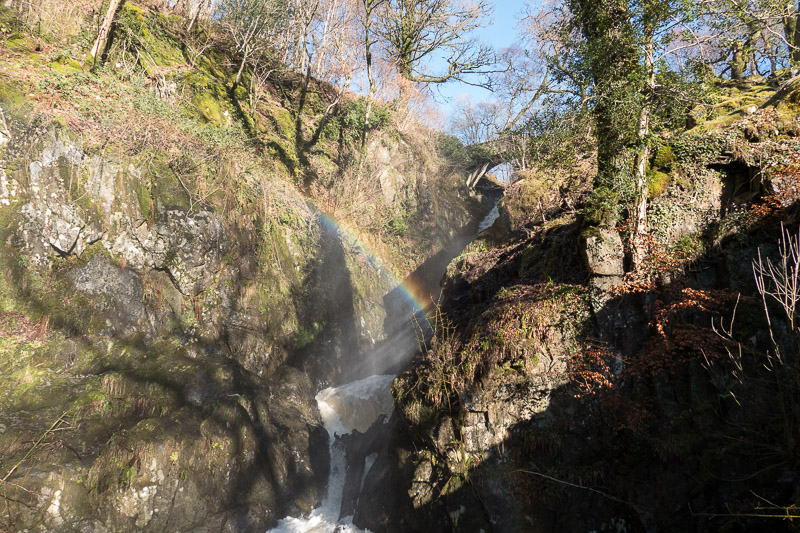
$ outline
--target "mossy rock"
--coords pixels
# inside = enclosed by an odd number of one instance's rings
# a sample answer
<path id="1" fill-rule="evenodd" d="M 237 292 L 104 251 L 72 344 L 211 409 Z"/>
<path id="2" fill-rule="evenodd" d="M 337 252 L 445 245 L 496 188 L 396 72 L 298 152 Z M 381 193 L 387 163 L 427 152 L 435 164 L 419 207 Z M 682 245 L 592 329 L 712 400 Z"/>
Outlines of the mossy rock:
<path id="1" fill-rule="evenodd" d="M 674 161 L 674 154 L 672 148 L 668 145 L 664 145 L 658 149 L 653 159 L 653 167 L 656 169 L 664 169 L 668 171 L 672 169 L 672 165 Z"/>
<path id="2" fill-rule="evenodd" d="M 228 126 L 233 109 L 227 90 L 222 81 L 203 72 L 193 72 L 184 76 L 180 82 L 183 87 L 191 90 L 194 94 L 191 100 L 191 105 L 198 116 L 203 122 L 220 126 Z"/>
<path id="3" fill-rule="evenodd" d="M 169 24 L 169 20 L 159 13 L 147 10 L 130 2 L 125 2 L 121 6 L 116 19 L 117 24 L 123 30 L 114 33 L 122 38 L 124 45 L 116 45 L 110 54 L 121 54 L 125 50 L 141 50 L 141 64 L 148 75 L 155 75 L 159 68 L 179 66 L 186 64 L 181 43 L 166 30 L 165 26 Z"/>
<path id="4" fill-rule="evenodd" d="M 218 125 L 223 125 L 227 120 L 228 112 L 227 114 L 217 97 L 217 95 L 210 91 L 195 94 L 191 101 L 192 104 L 206 123 Z"/>
<path id="5" fill-rule="evenodd" d="M 287 109 L 279 109 L 271 115 L 276 128 L 276 131 L 282 138 L 293 141 L 295 136 L 295 123 Z"/>
<path id="6" fill-rule="evenodd" d="M 151 219 L 155 206 L 151 194 L 151 184 L 142 180 L 131 178 L 128 183 L 133 192 L 136 197 L 140 213 L 143 219 Z"/>
<path id="7" fill-rule="evenodd" d="M 797 113 L 800 106 L 800 77 L 796 77 L 779 90 L 775 94 L 767 103 L 767 105 L 775 107 L 780 111 L 784 109 L 787 111 L 791 110 Z"/>
<path id="8" fill-rule="evenodd" d="M 165 160 L 166 154 L 157 151 L 148 153 L 154 156 L 149 161 L 151 180 L 149 185 L 142 183 L 138 185 L 134 183 L 134 187 L 141 212 L 147 219 L 146 212 L 151 211 L 150 202 L 156 208 L 170 208 L 189 209 L 191 202 L 188 192 Z"/>
<path id="9" fill-rule="evenodd" d="M 12 116 L 19 119 L 24 119 L 29 116 L 32 107 L 25 97 L 24 93 L 14 84 L 0 78 L 0 106 L 5 112 L 7 121 Z"/>
<path id="10" fill-rule="evenodd" d="M 237 84 L 236 88 L 234 89 L 233 94 L 234 98 L 240 101 L 249 101 L 249 93 L 247 89 L 242 84 Z"/>
<path id="11" fill-rule="evenodd" d="M 736 112 L 716 118 L 707 122 L 704 122 L 696 126 L 687 132 L 690 134 L 698 134 L 717 131 L 731 126 L 741 119 L 744 115 L 744 111 L 736 111 Z"/>
<path id="12" fill-rule="evenodd" d="M 664 192 L 671 181 L 670 175 L 664 172 L 654 170 L 647 174 L 646 179 L 648 199 L 653 199 L 659 196 Z"/>
<path id="13" fill-rule="evenodd" d="M 226 83 L 233 83 L 233 75 L 226 69 L 224 65 L 227 60 L 219 51 L 213 49 L 206 52 L 195 61 L 195 68 L 209 77 L 221 80 Z"/>
<path id="14" fill-rule="evenodd" d="M 72 73 L 81 71 L 84 67 L 77 61 L 73 60 L 66 56 L 60 56 L 54 61 L 50 63 L 50 66 L 57 71 L 61 73 Z"/>

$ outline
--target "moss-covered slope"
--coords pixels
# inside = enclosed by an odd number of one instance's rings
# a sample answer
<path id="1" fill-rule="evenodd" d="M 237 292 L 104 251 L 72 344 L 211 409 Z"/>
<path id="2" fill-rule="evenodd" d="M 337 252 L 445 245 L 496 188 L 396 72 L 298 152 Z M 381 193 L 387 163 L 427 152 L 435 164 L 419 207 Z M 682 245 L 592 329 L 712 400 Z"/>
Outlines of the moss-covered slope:
<path id="1" fill-rule="evenodd" d="M 472 218 L 477 205 L 466 203 L 461 178 L 433 149 L 438 135 L 421 127 L 416 134 L 396 130 L 389 107 L 379 105 L 365 156 L 356 141 L 364 102 L 348 94 L 324 124 L 321 119 L 335 95 L 331 87 L 280 69 L 257 89 L 248 71 L 236 86 L 225 41 L 209 27 L 186 34 L 185 22 L 128 0 L 119 10 L 110 49 L 102 64 L 83 64 L 96 22 L 90 10 L 70 9 L 73 23 L 48 32 L 28 27 L 0 6 L 0 399 L 0 529 L 146 531 L 264 530 L 281 517 L 309 512 L 322 498 L 328 465 L 326 437 L 313 398 L 322 380 L 335 381 L 384 335 L 382 299 L 403 277 L 441 249 Z"/>

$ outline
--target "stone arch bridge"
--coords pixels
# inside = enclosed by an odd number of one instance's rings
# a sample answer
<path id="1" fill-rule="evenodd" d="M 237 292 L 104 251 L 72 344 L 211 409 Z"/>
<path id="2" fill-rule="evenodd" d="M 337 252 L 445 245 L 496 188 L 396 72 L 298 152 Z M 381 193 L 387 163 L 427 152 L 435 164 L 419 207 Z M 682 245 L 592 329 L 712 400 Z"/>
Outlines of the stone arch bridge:
<path id="1" fill-rule="evenodd" d="M 503 163 L 510 162 L 513 158 L 513 154 L 515 150 L 514 137 L 506 135 L 481 143 L 469 145 L 465 148 L 468 156 L 467 161 L 467 187 L 472 188 L 493 168 Z"/>

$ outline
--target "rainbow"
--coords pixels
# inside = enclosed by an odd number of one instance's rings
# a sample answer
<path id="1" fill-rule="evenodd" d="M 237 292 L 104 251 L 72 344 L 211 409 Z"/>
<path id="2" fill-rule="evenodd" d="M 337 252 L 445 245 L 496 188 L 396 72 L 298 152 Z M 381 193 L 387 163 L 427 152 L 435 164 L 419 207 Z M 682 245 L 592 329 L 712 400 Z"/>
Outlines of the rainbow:
<path id="1" fill-rule="evenodd" d="M 431 308 L 433 301 L 430 292 L 411 276 L 402 281 L 393 273 L 393 269 L 381 258 L 379 253 L 372 249 L 364 240 L 359 237 L 357 232 L 318 209 L 311 207 L 322 225 L 330 231 L 337 233 L 348 245 L 359 248 L 370 263 L 376 270 L 383 272 L 385 277 L 390 280 L 392 284 L 410 307 L 415 315 L 421 312 L 426 312 Z"/>

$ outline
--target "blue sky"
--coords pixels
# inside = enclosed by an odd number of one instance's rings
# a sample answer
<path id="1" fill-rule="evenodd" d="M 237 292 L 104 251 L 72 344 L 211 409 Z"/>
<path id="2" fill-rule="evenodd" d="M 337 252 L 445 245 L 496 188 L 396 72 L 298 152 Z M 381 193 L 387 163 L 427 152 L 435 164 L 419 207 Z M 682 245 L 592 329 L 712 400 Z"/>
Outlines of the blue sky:
<path id="1" fill-rule="evenodd" d="M 526 0 L 495 0 L 493 19 L 491 26 L 480 30 L 479 37 L 482 41 L 493 46 L 497 50 L 507 47 L 515 43 L 517 39 L 517 23 L 526 6 Z M 436 95 L 436 99 L 446 111 L 450 108 L 457 97 L 464 94 L 469 94 L 475 102 L 485 98 L 491 97 L 491 93 L 485 90 L 457 82 L 453 82 L 434 89 Z"/>

